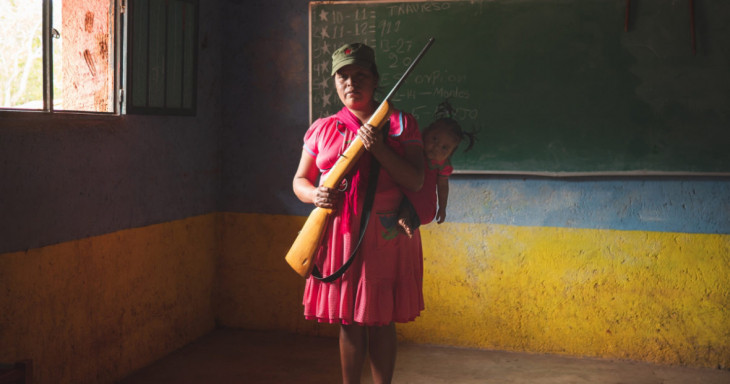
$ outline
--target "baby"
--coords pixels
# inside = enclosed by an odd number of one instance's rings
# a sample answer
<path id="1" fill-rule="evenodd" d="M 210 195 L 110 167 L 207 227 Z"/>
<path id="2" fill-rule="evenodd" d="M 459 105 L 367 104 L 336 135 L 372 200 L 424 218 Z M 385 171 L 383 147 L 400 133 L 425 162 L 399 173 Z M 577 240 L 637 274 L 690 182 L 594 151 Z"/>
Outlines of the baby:
<path id="1" fill-rule="evenodd" d="M 443 223 L 446 217 L 446 212 L 449 190 L 449 178 L 453 171 L 450 159 L 453 154 L 465 136 L 469 139 L 470 143 L 465 151 L 470 150 L 474 143 L 474 135 L 463 131 L 457 121 L 450 117 L 452 111 L 450 106 L 446 102 L 439 106 L 439 110 L 445 110 L 449 113 L 449 117 L 441 117 L 428 126 L 423 133 L 423 140 L 425 160 L 425 177 L 423 187 L 419 192 L 413 193 L 406 192 L 406 198 L 400 209 L 398 223 L 408 236 L 412 236 L 413 231 L 421 225 L 426 224 L 434 220 L 434 215 L 438 224 Z"/>

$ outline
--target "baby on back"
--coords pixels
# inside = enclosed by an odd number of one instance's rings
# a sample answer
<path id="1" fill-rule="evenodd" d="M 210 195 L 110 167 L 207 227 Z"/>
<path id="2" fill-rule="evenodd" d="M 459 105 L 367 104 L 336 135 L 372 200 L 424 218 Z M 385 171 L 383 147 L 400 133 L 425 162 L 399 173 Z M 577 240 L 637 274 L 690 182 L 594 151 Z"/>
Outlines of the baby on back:
<path id="1" fill-rule="evenodd" d="M 447 116 L 438 118 L 423 131 L 423 137 L 425 172 L 424 184 L 421 190 L 415 193 L 406 193 L 407 200 L 401 206 L 398 223 L 407 235 L 411 236 L 415 229 L 434 220 L 439 224 L 443 223 L 446 217 L 449 189 L 449 177 L 454 172 L 450 161 L 451 157 L 465 137 L 469 138 L 469 145 L 465 151 L 470 150 L 474 143 L 474 135 L 463 131 L 458 122 L 451 117 L 453 110 L 447 101 L 439 105 L 439 111 Z"/>

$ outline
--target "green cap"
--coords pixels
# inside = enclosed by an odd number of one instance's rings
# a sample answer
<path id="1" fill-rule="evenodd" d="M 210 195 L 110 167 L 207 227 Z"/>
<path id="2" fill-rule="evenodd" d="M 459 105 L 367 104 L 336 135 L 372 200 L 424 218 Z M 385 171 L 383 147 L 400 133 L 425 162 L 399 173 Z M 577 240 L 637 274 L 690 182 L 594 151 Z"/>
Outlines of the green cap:
<path id="1" fill-rule="evenodd" d="M 366 45 L 359 43 L 353 43 L 344 45 L 335 51 L 332 55 L 332 76 L 341 68 L 348 65 L 353 64 L 369 69 L 376 73 L 375 64 L 375 55 L 373 49 Z"/>

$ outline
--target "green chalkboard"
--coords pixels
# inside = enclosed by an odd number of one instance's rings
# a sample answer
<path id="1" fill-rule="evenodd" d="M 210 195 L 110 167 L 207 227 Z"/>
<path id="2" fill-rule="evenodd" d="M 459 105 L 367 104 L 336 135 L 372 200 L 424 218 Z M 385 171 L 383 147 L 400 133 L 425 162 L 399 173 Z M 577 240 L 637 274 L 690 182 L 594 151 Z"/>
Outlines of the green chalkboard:
<path id="1" fill-rule="evenodd" d="M 687 1 L 644 0 L 632 2 L 626 31 L 626 1 L 610 0 L 493 0 L 485 1 L 405 2 L 310 2 L 310 23 L 311 119 L 333 113 L 341 107 L 330 74 L 330 53 L 344 43 L 363 42 L 375 48 L 380 77 L 381 96 L 385 96 L 429 38 L 434 37 L 435 43 L 393 100 L 396 108 L 415 114 L 422 129 L 432 121 L 438 104 L 447 99 L 456 111 L 456 117 L 467 131 L 476 131 L 478 141 L 470 152 L 459 151 L 452 159 L 457 172 L 474 172 L 564 175 L 615 173 L 649 173 L 730 174 L 730 1 L 696 1 L 693 18 Z M 696 50 L 693 54 L 693 24 Z"/>

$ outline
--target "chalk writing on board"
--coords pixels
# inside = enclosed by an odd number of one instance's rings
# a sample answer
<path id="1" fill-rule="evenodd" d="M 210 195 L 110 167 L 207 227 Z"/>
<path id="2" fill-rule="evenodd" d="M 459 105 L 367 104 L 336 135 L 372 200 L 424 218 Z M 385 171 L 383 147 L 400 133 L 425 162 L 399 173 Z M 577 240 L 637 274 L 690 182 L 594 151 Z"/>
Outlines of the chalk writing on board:
<path id="1" fill-rule="evenodd" d="M 331 115 L 341 108 L 331 75 L 331 53 L 345 43 L 361 42 L 374 48 L 380 77 L 379 90 L 383 95 L 396 83 L 430 36 L 408 34 L 409 31 L 419 31 L 419 14 L 429 14 L 446 11 L 452 6 L 449 2 L 422 3 L 394 3 L 379 9 L 363 5 L 346 7 L 329 3 L 322 3 L 311 8 L 311 77 L 312 96 L 311 105 L 312 119 Z M 466 120 L 476 121 L 480 111 L 475 105 L 459 105 L 458 100 L 470 100 L 473 94 L 467 74 L 445 68 L 415 71 L 408 80 L 412 87 L 404 86 L 392 99 L 396 107 L 412 114 L 424 124 L 428 124 L 439 102 L 448 99 L 455 103 L 457 117 Z"/>
<path id="2" fill-rule="evenodd" d="M 385 96 L 431 36 L 437 40 L 392 100 L 396 108 L 414 115 L 422 129 L 433 121 L 437 106 L 447 98 L 455 110 L 455 117 L 466 131 L 477 131 L 477 141 L 470 152 L 457 151 L 452 160 L 456 171 L 561 175 L 647 173 L 729 174 L 730 156 L 726 143 L 730 141 L 727 66 L 717 65 L 729 61 L 730 25 L 717 15 L 730 15 L 730 1 L 704 2 L 703 39 L 695 56 L 691 52 L 685 27 L 686 9 L 665 0 L 643 0 L 636 8 L 637 23 L 629 33 L 624 32 L 621 3 L 607 1 L 555 0 L 367 1 L 310 1 L 310 117 L 314 119 L 334 113 L 341 108 L 331 75 L 331 53 L 344 43 L 361 42 L 374 47 L 380 76 L 376 98 Z"/>

